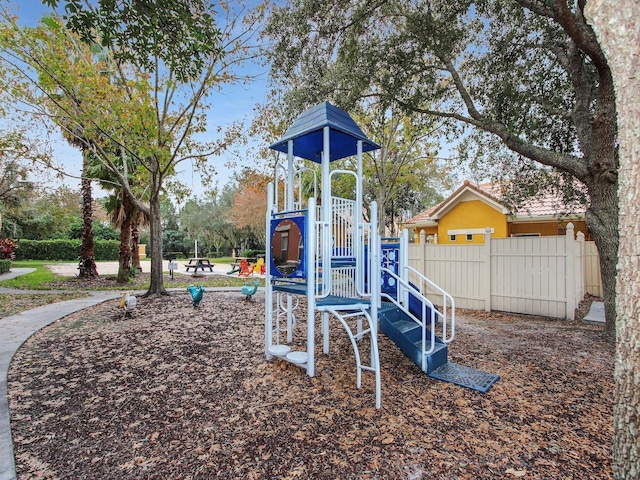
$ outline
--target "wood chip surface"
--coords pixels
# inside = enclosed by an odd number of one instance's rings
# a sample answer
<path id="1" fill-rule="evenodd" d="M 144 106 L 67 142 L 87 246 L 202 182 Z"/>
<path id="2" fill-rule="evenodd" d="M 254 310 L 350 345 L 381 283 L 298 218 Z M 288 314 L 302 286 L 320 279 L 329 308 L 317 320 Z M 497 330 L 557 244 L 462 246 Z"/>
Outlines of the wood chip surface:
<path id="1" fill-rule="evenodd" d="M 318 321 L 316 376 L 310 379 L 300 367 L 280 361 L 264 360 L 264 294 L 259 293 L 249 302 L 238 292 L 206 292 L 198 310 L 193 308 L 187 294 L 140 300 L 132 318 L 124 318 L 116 300 L 69 316 L 33 335 L 15 355 L 8 377 L 8 392 L 17 471 L 19 479 L 464 479 L 611 479 L 613 385 L 613 345 L 605 340 L 601 327 L 544 318 L 491 313 L 459 312 L 456 337 L 449 350 L 449 360 L 500 375 L 500 380 L 485 394 L 426 377 L 383 333 L 379 339 L 382 370 L 382 409 L 375 410 L 374 375 L 364 371 L 362 389 L 356 390 L 353 349 L 339 321 L 331 321 L 331 355 L 323 355 Z M 302 348 L 306 329 L 306 315 L 300 312 L 294 342 Z M 369 357 L 363 344 L 363 361 Z"/>

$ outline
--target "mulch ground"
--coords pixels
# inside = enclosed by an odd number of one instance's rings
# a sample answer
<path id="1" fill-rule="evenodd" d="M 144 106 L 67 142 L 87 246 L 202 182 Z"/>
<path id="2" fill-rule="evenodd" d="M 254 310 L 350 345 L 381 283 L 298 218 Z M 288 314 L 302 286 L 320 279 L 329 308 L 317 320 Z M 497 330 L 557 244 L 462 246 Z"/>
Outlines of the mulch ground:
<path id="1" fill-rule="evenodd" d="M 613 345 L 605 340 L 601 327 L 536 317 L 464 312 L 458 315 L 456 337 L 449 350 L 449 360 L 500 375 L 500 380 L 485 394 L 429 378 L 383 335 L 379 337 L 382 372 L 382 409 L 375 410 L 373 374 L 364 372 L 362 389 L 356 390 L 353 350 L 339 322 L 332 321 L 330 356 L 317 354 L 315 378 L 292 364 L 264 359 L 264 296 L 259 294 L 248 302 L 237 292 L 206 292 L 199 309 L 194 309 L 187 294 L 154 299 L 140 299 L 133 317 L 125 319 L 116 300 L 64 318 L 31 337 L 14 357 L 8 377 L 9 404 L 18 478 L 103 479 L 510 479 L 612 479 L 611 463 L 613 378 Z M 303 314 L 296 331 L 306 329 Z"/>

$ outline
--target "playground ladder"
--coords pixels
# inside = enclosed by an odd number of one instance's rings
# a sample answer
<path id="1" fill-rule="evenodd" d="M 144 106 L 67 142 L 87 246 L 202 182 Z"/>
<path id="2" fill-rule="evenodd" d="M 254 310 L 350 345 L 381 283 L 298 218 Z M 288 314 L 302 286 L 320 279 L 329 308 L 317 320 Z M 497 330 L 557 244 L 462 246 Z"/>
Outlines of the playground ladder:
<path id="1" fill-rule="evenodd" d="M 370 371 L 375 373 L 375 394 L 376 408 L 380 408 L 381 402 L 381 386 L 380 365 L 378 349 L 377 330 L 377 319 L 372 319 L 371 315 L 366 307 L 359 307 L 355 310 L 342 310 L 349 307 L 331 306 L 319 306 L 318 310 L 323 312 L 323 319 L 322 323 L 323 335 L 323 353 L 329 354 L 329 321 L 328 314 L 332 315 L 340 321 L 348 335 L 353 348 L 356 362 L 356 388 L 361 388 L 362 371 Z M 369 364 L 363 364 L 358 344 L 367 334 L 369 338 L 370 354 L 370 360 Z M 366 320 L 367 329 L 362 329 L 362 319 Z M 353 319 L 357 320 L 354 331 Z"/>

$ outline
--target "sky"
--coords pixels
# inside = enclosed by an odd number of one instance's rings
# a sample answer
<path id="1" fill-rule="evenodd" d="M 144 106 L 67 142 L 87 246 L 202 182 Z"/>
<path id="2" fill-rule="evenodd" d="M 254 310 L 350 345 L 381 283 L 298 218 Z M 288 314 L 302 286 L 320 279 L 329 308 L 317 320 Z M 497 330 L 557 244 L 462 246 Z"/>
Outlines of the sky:
<path id="1" fill-rule="evenodd" d="M 267 73 L 264 69 L 249 65 L 242 72 L 258 77 L 247 85 L 226 86 L 222 91 L 215 91 L 211 96 L 213 105 L 208 114 L 208 122 L 210 134 L 215 137 L 217 127 L 224 127 L 236 121 L 244 121 L 248 124 L 251 118 L 255 105 L 266 100 Z M 45 16 L 51 12 L 50 8 L 42 4 L 40 0 L 7 0 L 20 22 L 26 25 L 34 26 Z M 81 168 L 81 155 L 79 150 L 70 146 L 60 135 L 51 139 L 51 144 L 57 163 L 63 164 L 69 173 L 78 177 Z M 179 172 L 178 179 L 190 188 L 193 196 L 201 196 L 205 191 L 198 173 L 193 170 L 190 160 L 179 164 L 177 168 Z M 222 156 L 209 158 L 209 163 L 216 168 L 217 175 L 214 181 L 221 187 L 228 182 L 235 171 L 225 166 L 228 161 L 238 159 L 224 153 Z M 79 188 L 79 178 L 68 178 L 64 181 L 56 180 L 51 186 L 56 186 L 62 182 L 73 188 Z M 101 196 L 100 189 L 94 195 Z"/>

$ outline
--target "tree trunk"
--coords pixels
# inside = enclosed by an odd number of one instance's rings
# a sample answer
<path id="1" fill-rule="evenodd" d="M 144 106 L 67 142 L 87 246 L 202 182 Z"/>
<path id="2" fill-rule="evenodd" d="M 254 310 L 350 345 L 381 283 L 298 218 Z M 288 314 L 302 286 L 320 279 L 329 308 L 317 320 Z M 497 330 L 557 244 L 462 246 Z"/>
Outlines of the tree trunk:
<path id="1" fill-rule="evenodd" d="M 151 197 L 149 206 L 150 212 L 149 224 L 150 228 L 150 247 L 151 261 L 150 284 L 149 288 L 144 296 L 155 296 L 168 294 L 163 284 L 162 245 L 162 232 L 160 208 L 160 199 L 159 195 L 155 194 Z"/>
<path id="2" fill-rule="evenodd" d="M 83 223 L 81 245 L 81 250 L 79 256 L 79 278 L 93 278 L 98 276 L 95 260 L 94 251 L 94 239 L 92 225 L 93 220 L 92 209 L 92 197 L 91 180 L 88 179 L 86 172 L 88 164 L 85 152 L 83 152 L 83 171 L 81 183 L 82 205 Z"/>
<path id="3" fill-rule="evenodd" d="M 135 220 L 131 222 L 131 260 L 132 266 L 136 269 L 137 273 L 142 271 L 140 260 L 139 249 L 139 241 L 140 235 L 139 224 Z"/>
<path id="4" fill-rule="evenodd" d="M 617 283 L 617 301 L 614 423 L 613 460 L 614 479 L 622 480 L 640 478 L 640 390 L 638 386 L 638 377 L 640 370 L 640 273 L 638 260 L 640 256 L 640 175 L 640 113 L 637 101 L 640 91 L 640 78 L 637 73 L 637 60 L 640 56 L 640 5 L 634 0 L 622 0 L 618 2 L 608 2 L 604 0 L 590 0 L 587 4 L 585 15 L 593 22 L 612 69 L 618 110 L 620 156 L 619 179 L 619 252 Z"/>
<path id="5" fill-rule="evenodd" d="M 618 206 L 617 183 L 604 182 L 590 189 L 591 202 L 586 214 L 586 222 L 598 250 L 604 299 L 605 313 L 605 330 L 611 337 L 615 339 L 616 317 L 616 268 L 618 260 L 619 237 L 618 222 Z"/>
<path id="6" fill-rule="evenodd" d="M 130 197 L 122 190 L 122 204 L 121 208 L 124 213 L 124 217 L 121 223 L 120 230 L 119 263 L 119 267 L 116 281 L 120 284 L 124 284 L 129 282 L 131 267 L 131 249 L 130 245 L 131 241 L 131 218 L 132 205 Z"/>

